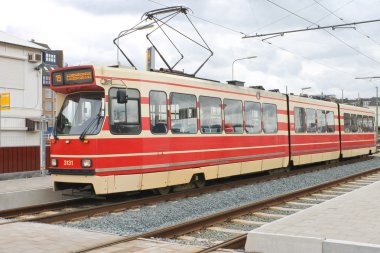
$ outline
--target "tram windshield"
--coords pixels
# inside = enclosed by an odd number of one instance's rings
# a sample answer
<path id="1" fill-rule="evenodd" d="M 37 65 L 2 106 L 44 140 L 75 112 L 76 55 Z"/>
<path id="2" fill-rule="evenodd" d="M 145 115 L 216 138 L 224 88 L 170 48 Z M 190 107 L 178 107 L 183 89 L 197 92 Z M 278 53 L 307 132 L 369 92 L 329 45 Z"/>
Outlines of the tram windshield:
<path id="1" fill-rule="evenodd" d="M 63 104 L 62 108 L 57 118 L 55 133 L 57 135 L 80 135 L 85 132 L 87 135 L 96 134 L 100 131 L 103 119 L 102 115 L 102 111 L 104 111 L 104 93 L 83 92 L 68 95 L 65 100 Z"/>

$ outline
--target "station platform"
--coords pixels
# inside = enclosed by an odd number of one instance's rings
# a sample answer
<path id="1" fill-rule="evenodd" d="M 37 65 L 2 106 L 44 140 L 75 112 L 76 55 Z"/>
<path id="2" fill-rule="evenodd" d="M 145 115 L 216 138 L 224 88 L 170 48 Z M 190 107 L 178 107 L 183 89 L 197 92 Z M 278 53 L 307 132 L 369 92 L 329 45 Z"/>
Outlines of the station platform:
<path id="1" fill-rule="evenodd" d="M 10 209 L 22 207 L 26 206 L 37 205 L 42 203 L 46 203 L 58 201 L 68 199 L 73 197 L 65 196 L 64 194 L 72 193 L 69 191 L 62 191 L 54 192 L 52 186 L 50 176 L 41 176 L 39 177 L 24 178 L 18 179 L 6 180 L 0 181 L 0 211 Z"/>
<path id="2" fill-rule="evenodd" d="M 350 192 L 278 220 L 267 224 L 248 233 L 245 249 L 246 252 L 274 253 L 369 253 L 380 253 L 380 175 L 377 174 L 378 181 L 369 185 Z"/>

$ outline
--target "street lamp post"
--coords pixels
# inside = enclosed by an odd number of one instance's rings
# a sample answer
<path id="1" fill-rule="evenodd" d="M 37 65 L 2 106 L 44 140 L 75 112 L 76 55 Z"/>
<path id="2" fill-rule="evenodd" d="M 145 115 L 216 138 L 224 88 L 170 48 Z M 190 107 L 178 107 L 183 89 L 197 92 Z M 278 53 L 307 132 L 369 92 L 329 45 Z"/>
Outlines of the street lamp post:
<path id="1" fill-rule="evenodd" d="M 235 59 L 232 64 L 232 80 L 234 80 L 234 65 L 236 61 L 244 60 L 249 59 L 257 58 L 257 56 L 248 56 L 250 57 L 238 58 L 240 59 Z"/>
<path id="2" fill-rule="evenodd" d="M 376 126 L 375 130 L 376 132 L 376 140 L 377 142 L 378 132 L 378 120 L 379 116 L 378 111 L 378 86 L 374 87 L 376 88 L 376 124 L 375 122 Z M 380 79 L 380 76 L 375 76 L 371 77 L 357 77 L 354 79 L 371 79 L 369 80 L 376 79 Z"/>
<path id="3" fill-rule="evenodd" d="M 301 89 L 301 94 L 300 94 L 302 97 L 304 90 L 311 89 L 311 87 L 304 87 L 302 88 Z"/>

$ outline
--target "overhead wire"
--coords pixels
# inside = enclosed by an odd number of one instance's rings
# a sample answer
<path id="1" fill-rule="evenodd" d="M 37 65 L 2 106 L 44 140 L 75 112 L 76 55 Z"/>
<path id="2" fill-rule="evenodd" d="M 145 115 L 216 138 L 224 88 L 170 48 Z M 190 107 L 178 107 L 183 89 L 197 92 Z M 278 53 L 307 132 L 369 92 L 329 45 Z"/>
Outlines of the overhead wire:
<path id="1" fill-rule="evenodd" d="M 342 21 L 347 21 L 341 17 L 337 16 L 335 13 L 336 11 L 340 9 L 340 8 L 333 11 L 332 11 L 318 1 L 316 0 L 312 0 L 316 3 L 331 14 L 328 15 L 324 17 L 327 17 L 331 15 L 335 16 L 337 18 Z M 373 39 L 368 35 L 362 32 L 355 27 L 355 31 L 361 35 L 372 41 L 374 43 L 378 45 L 380 45 L 380 43 L 377 41 Z M 355 1 L 353 0 L 348 3 Z M 318 23 L 321 19 L 318 21 L 317 21 Z"/>
<path id="2" fill-rule="evenodd" d="M 365 54 L 359 50 L 355 48 L 342 39 L 338 37 L 330 32 L 324 29 L 323 30 L 340 42 L 350 48 L 354 51 L 372 61 L 380 65 L 380 62 L 373 58 Z M 282 6 L 270 0 L 265 0 L 268 2 L 280 8 L 285 11 L 286 11 L 299 18 L 309 23 L 314 25 L 319 26 L 318 24 L 303 17 L 294 12 L 293 12 Z"/>
<path id="3" fill-rule="evenodd" d="M 273 44 L 273 43 L 268 41 L 264 41 L 266 44 L 276 48 L 279 50 L 286 52 L 295 56 L 320 65 L 335 71 L 347 74 L 354 76 L 350 73 L 335 67 L 327 65 L 327 64 L 308 58 L 277 45 Z M 245 33 L 237 30 L 209 20 L 199 17 L 192 15 L 195 17 L 203 21 L 219 27 L 224 29 L 241 35 L 242 34 L 247 34 Z M 158 2 L 154 0 L 146 0 L 148 1 L 164 7 L 169 7 L 166 5 Z M 275 23 L 286 18 L 291 16 L 293 14 L 290 14 L 274 22 Z M 347 3 L 343 6 L 338 9 L 345 7 L 344 6 L 355 0 L 351 0 L 351 1 Z M 311 6 L 305 6 L 307 7 L 305 7 L 300 9 L 299 11 L 303 10 Z M 256 40 L 262 42 L 261 38 Z M 269 26 L 271 24 L 269 24 L 265 26 Z M 312 6 L 316 4 L 312 4 L 311 7 Z"/>
<path id="4" fill-rule="evenodd" d="M 256 32 L 270 26 L 279 22 L 291 16 L 292 16 L 292 14 L 288 14 L 288 15 L 282 17 L 272 22 L 258 28 L 253 32 L 252 33 Z M 297 12 L 299 12 L 309 8 L 317 4 L 315 3 L 313 3 L 297 10 Z"/>
<path id="5" fill-rule="evenodd" d="M 188 15 L 193 17 L 195 18 L 203 21 L 225 29 L 233 32 L 238 33 L 241 35 L 242 35 L 246 36 L 247 34 L 243 32 L 237 30 L 230 27 L 225 26 L 214 22 L 197 16 L 190 13 Z M 147 0 L 150 2 L 160 5 L 164 7 L 170 7 L 166 5 L 153 0 Z"/>

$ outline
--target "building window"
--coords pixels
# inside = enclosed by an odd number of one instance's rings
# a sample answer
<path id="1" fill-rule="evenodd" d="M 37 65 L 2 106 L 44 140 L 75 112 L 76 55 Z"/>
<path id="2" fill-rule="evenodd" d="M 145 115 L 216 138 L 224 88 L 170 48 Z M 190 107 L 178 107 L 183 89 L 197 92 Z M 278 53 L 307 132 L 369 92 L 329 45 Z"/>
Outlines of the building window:
<path id="1" fill-rule="evenodd" d="M 260 103 L 254 102 L 245 102 L 245 115 L 246 125 L 245 129 L 247 133 L 260 133 L 261 131 L 261 110 Z"/>
<path id="2" fill-rule="evenodd" d="M 200 108 L 200 125 L 201 133 L 221 133 L 222 131 L 222 125 L 221 100 L 220 98 L 200 96 L 199 98 Z"/>
<path id="3" fill-rule="evenodd" d="M 50 76 L 49 75 L 45 75 L 43 76 L 42 77 L 42 84 L 45 85 L 50 85 Z"/>
<path id="4" fill-rule="evenodd" d="M 45 102 L 45 111 L 50 112 L 52 111 L 52 102 Z"/>
<path id="5" fill-rule="evenodd" d="M 243 118 L 242 105 L 242 101 L 228 99 L 224 99 L 224 117 L 225 123 L 224 130 L 225 128 L 225 133 L 243 133 Z"/>
<path id="6" fill-rule="evenodd" d="M 51 89 L 47 88 L 45 88 L 44 92 L 45 90 L 45 98 L 50 99 L 53 97 L 53 93 Z"/>
<path id="7" fill-rule="evenodd" d="M 263 127 L 264 133 L 276 133 L 278 129 L 277 124 L 277 106 L 274 104 L 268 104 L 264 103 L 262 104 L 263 110 Z"/>
<path id="8" fill-rule="evenodd" d="M 171 127 L 172 133 L 179 134 L 179 133 L 188 134 L 192 134 L 197 133 L 197 115 L 196 100 L 196 96 L 188 94 L 175 93 L 171 93 L 170 104 L 171 102 Z"/>
<path id="9" fill-rule="evenodd" d="M 151 91 L 150 94 L 150 120 L 151 132 L 156 134 L 161 133 L 167 133 L 168 124 L 167 123 L 167 100 L 166 93 L 161 91 Z"/>
<path id="10" fill-rule="evenodd" d="M 118 88 L 111 88 L 109 92 L 110 108 L 110 129 L 111 133 L 116 134 L 138 134 L 141 132 L 140 111 L 140 94 L 138 90 L 134 89 L 127 89 L 127 93 L 128 101 L 125 103 L 117 103 L 117 92 Z"/>
<path id="11" fill-rule="evenodd" d="M 294 107 L 294 116 L 295 132 L 298 133 L 302 133 L 306 132 L 306 120 L 305 122 L 306 116 L 305 109 L 303 108 L 298 107 Z"/>
<path id="12" fill-rule="evenodd" d="M 55 63 L 56 61 L 56 55 L 50 53 L 46 53 L 46 56 L 45 61 L 47 62 L 51 62 Z"/>

